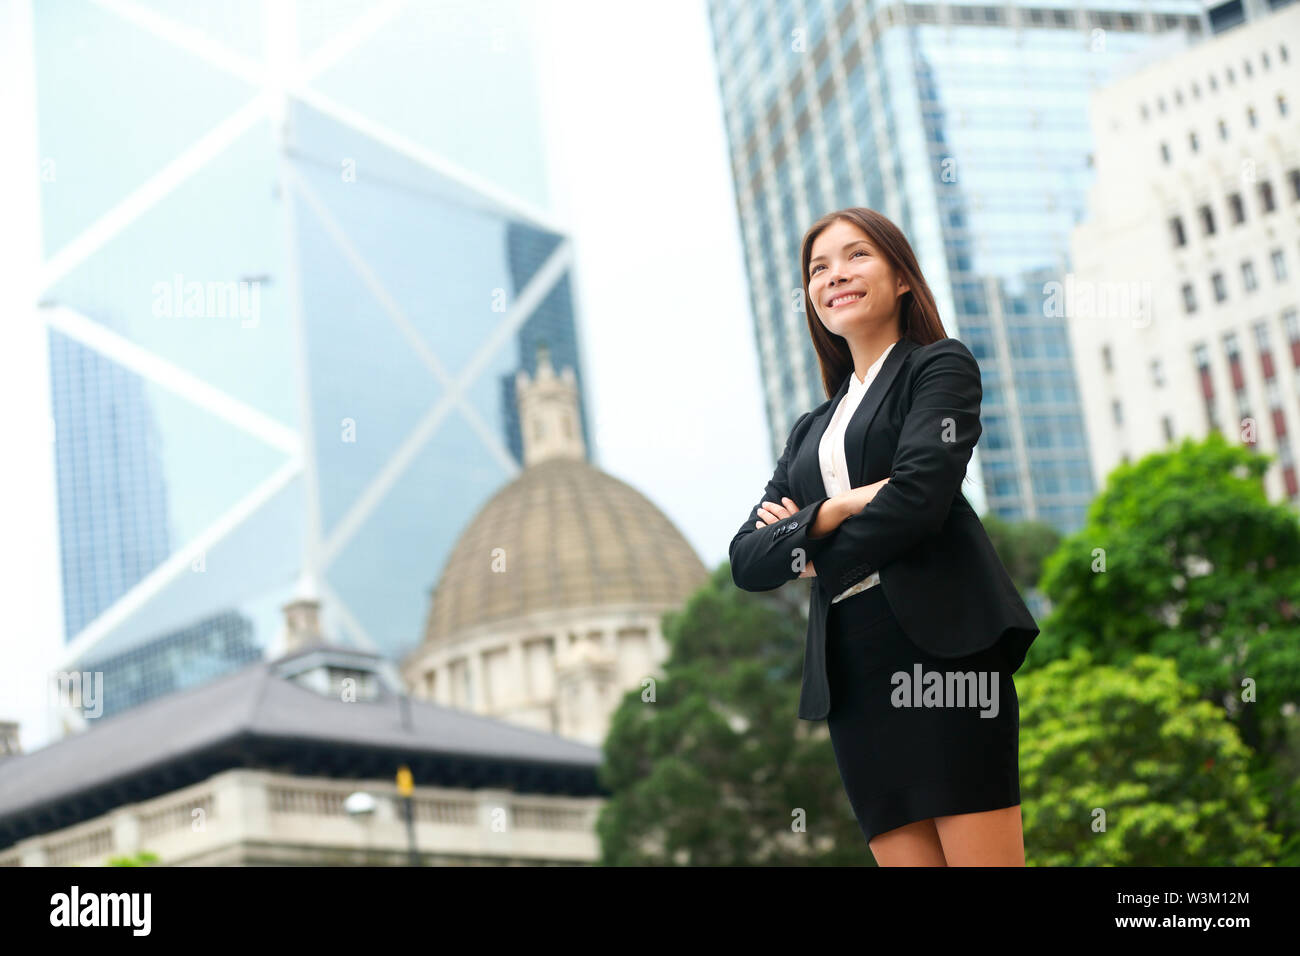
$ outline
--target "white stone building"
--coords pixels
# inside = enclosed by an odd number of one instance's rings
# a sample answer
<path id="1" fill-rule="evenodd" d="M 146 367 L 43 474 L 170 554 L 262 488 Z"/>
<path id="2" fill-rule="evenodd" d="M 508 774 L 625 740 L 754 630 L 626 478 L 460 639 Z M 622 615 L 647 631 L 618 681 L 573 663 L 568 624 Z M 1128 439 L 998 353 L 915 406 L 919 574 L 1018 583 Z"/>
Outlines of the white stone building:
<path id="1" fill-rule="evenodd" d="M 1300 4 L 1257 18 L 1141 68 L 1093 96 L 1096 176 L 1088 219 L 1072 235 L 1073 272 L 1062 291 L 1085 416 L 1095 481 L 1101 485 L 1112 468 L 1188 437 L 1200 439 L 1217 427 L 1227 439 L 1279 457 L 1264 478 L 1269 500 L 1300 499 L 1295 459 L 1300 423 L 1300 113 Z"/>
<path id="2" fill-rule="evenodd" d="M 600 858 L 595 819 L 607 795 L 598 784 L 599 749 L 578 742 L 406 697 L 393 666 L 374 654 L 321 641 L 316 600 L 304 599 L 287 604 L 288 652 L 191 689 L 161 697 L 114 716 L 87 720 L 88 729 L 27 754 L 18 754 L 14 725 L 0 725 L 6 745 L 0 749 L 0 866 L 98 866 L 149 852 L 159 865 L 410 865 L 591 865 Z M 408 805 L 397 783 L 403 766 L 412 774 Z"/>
<path id="3" fill-rule="evenodd" d="M 402 665 L 405 682 L 415 696 L 597 745 L 605 738 L 610 715 L 624 694 L 657 677 L 668 652 L 660 624 L 664 612 L 681 608 L 692 591 L 706 583 L 709 573 L 684 537 L 654 504 L 627 484 L 598 470 L 588 462 L 579 424 L 578 396 L 572 369 L 556 376 L 548 357 L 541 356 L 534 382 L 522 371 L 516 377 L 526 465 L 522 473 L 483 506 L 456 544 L 435 589 L 422 643 Z"/>

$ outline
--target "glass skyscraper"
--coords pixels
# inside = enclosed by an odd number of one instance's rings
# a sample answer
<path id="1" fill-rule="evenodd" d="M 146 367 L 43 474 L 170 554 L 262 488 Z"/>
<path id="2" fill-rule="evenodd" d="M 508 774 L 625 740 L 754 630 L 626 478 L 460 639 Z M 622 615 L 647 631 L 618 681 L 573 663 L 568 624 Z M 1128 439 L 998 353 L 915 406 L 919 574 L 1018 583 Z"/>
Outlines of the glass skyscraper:
<path id="1" fill-rule="evenodd" d="M 166 492 L 158 430 L 140 380 L 92 349 L 56 331 L 50 331 L 51 405 L 55 426 L 65 637 L 69 639 L 165 560 L 170 550 Z"/>
<path id="2" fill-rule="evenodd" d="M 49 335 L 68 642 L 60 668 L 99 666 L 116 674 L 123 701 L 204 679 L 276 640 L 283 605 L 307 585 L 319 596 L 328 635 L 397 658 L 418 643 L 431 587 L 471 514 L 522 467 L 512 376 L 521 368 L 534 374 L 537 343 L 582 379 L 569 279 L 571 244 L 549 217 L 528 23 L 521 3 L 207 2 L 156 0 L 116 8 L 79 0 L 32 4 L 43 251 L 38 316 Z"/>
<path id="3" fill-rule="evenodd" d="M 1066 281 L 1069 232 L 1085 213 L 1090 174 L 1089 91 L 1115 75 L 1134 54 L 1206 32 L 1202 5 L 1194 0 L 948 4 L 857 0 L 708 0 L 773 447 L 778 452 L 798 414 L 826 400 L 800 300 L 799 244 L 808 226 L 823 213 L 850 205 L 874 207 L 899 225 L 916 252 L 948 333 L 962 339 L 979 361 L 983 375 L 982 434 L 970 469 L 989 511 L 1009 520 L 1038 519 L 1067 532 L 1078 527 L 1094 491 L 1064 317 L 1044 314 L 1047 283 Z"/>

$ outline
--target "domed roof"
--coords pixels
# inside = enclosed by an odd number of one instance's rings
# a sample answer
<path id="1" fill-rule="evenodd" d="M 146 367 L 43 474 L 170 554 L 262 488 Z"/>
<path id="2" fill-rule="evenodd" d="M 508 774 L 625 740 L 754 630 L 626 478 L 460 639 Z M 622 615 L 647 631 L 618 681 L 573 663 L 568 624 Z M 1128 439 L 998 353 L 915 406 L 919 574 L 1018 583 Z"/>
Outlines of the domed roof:
<path id="1" fill-rule="evenodd" d="M 640 492 L 580 459 L 557 457 L 530 465 L 480 509 L 454 547 L 435 590 L 423 641 L 439 643 L 470 628 L 539 611 L 617 604 L 679 605 L 708 578 L 708 570 L 669 519 Z"/>

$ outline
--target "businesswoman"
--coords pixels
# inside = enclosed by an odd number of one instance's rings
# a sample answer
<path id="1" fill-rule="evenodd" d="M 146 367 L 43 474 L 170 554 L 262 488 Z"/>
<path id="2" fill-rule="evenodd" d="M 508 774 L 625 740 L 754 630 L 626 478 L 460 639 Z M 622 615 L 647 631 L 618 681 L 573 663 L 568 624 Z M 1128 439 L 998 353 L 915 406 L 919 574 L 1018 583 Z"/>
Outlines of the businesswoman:
<path id="1" fill-rule="evenodd" d="M 975 358 L 959 340 L 947 337 L 909 242 L 890 220 L 869 208 L 849 208 L 825 215 L 806 232 L 801 250 L 805 313 L 828 401 L 799 417 L 763 495 L 729 545 L 735 584 L 750 591 L 770 590 L 798 577 L 812 579 L 799 718 L 827 721 L 840 776 L 860 827 L 879 865 L 1024 865 L 1018 762 L 1019 707 L 1013 677 L 1039 630 L 960 487 L 980 431 L 981 376 Z"/>

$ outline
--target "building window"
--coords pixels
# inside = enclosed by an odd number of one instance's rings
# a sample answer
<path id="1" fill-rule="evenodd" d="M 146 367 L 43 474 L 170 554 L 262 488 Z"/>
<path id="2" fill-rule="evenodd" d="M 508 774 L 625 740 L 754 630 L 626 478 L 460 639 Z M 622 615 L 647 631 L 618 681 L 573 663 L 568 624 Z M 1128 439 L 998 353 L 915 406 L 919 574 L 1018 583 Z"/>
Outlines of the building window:
<path id="1" fill-rule="evenodd" d="M 1151 365 L 1152 380 L 1155 387 L 1159 388 L 1165 386 L 1165 381 L 1160 359 L 1156 358 L 1151 360 L 1150 367 Z"/>
<path id="2" fill-rule="evenodd" d="M 1239 356 L 1239 351 L 1236 332 L 1225 334 L 1223 338 L 1225 351 L 1230 361 L 1235 361 Z"/>
<path id="3" fill-rule="evenodd" d="M 1252 128 L 1256 128 L 1258 123 L 1256 111 L 1252 107 L 1247 107 L 1247 117 L 1249 124 Z"/>
<path id="4" fill-rule="evenodd" d="M 1109 372 L 1113 372 L 1113 365 L 1110 347 L 1108 344 L 1102 346 L 1102 353 L 1103 363 L 1105 371 Z"/>
<path id="5" fill-rule="evenodd" d="M 1283 250 L 1280 248 L 1272 251 L 1270 258 L 1276 280 L 1281 281 L 1286 280 L 1286 270 Z"/>
<path id="6" fill-rule="evenodd" d="M 1267 213 L 1274 211 L 1275 207 L 1273 192 L 1270 181 L 1263 181 L 1258 184 L 1258 189 L 1260 204 L 1264 212 Z"/>
<path id="7" fill-rule="evenodd" d="M 1172 442 L 1174 439 L 1174 435 L 1173 424 L 1170 416 L 1166 415 L 1162 417 L 1162 421 L 1166 442 Z"/>
<path id="8" fill-rule="evenodd" d="M 1210 74 L 1207 78 L 1208 84 L 1212 92 L 1217 92 L 1217 81 L 1214 75 Z"/>
<path id="9" fill-rule="evenodd" d="M 1265 389 L 1270 409 L 1277 410 L 1282 408 L 1282 399 L 1280 386 L 1276 377 L 1267 380 L 1265 384 Z"/>
<path id="10" fill-rule="evenodd" d="M 1288 180 L 1291 186 L 1292 192 L 1292 202 L 1300 201 L 1300 168 L 1288 171 Z"/>
<path id="11" fill-rule="evenodd" d="M 1167 143 L 1162 142 L 1160 145 L 1161 153 L 1163 162 L 1167 164 L 1170 163 L 1170 152 Z"/>
<path id="12" fill-rule="evenodd" d="M 1209 364 L 1209 356 L 1208 347 L 1203 343 L 1195 345 L 1193 350 L 1195 363 L 1199 371 L 1204 371 L 1208 370 Z"/>
<path id="13" fill-rule="evenodd" d="M 1246 292 L 1252 292 L 1256 290 L 1257 286 L 1253 265 L 1250 261 L 1244 261 L 1241 264 L 1243 286 Z"/>
<path id="14" fill-rule="evenodd" d="M 1190 148 L 1193 153 L 1198 152 L 1198 140 L 1195 131 L 1189 132 L 1189 144 Z"/>
<path id="15" fill-rule="evenodd" d="M 1141 117 L 1144 121 L 1149 119 L 1149 110 L 1146 104 L 1142 103 L 1140 106 L 1140 111 Z"/>
<path id="16" fill-rule="evenodd" d="M 1114 424 L 1118 426 L 1122 425 L 1122 411 L 1120 401 L 1117 399 L 1112 401 L 1112 412 Z"/>
<path id="17" fill-rule="evenodd" d="M 1283 312 L 1282 316 L 1283 322 L 1289 341 L 1293 343 L 1300 342 L 1300 315 L 1295 308 L 1289 308 Z"/>
<path id="18" fill-rule="evenodd" d="M 1198 210 L 1202 225 L 1203 235 L 1209 236 L 1215 234 L 1215 227 L 1212 209 L 1209 205 L 1203 205 Z"/>
<path id="19" fill-rule="evenodd" d="M 1215 272 L 1212 276 L 1212 283 L 1216 302 L 1223 302 L 1227 299 L 1226 283 L 1222 272 Z"/>
<path id="20" fill-rule="evenodd" d="M 1245 220 L 1244 204 L 1240 193 L 1234 193 L 1228 196 L 1228 201 L 1233 225 L 1241 224 Z"/>
<path id="21" fill-rule="evenodd" d="M 1228 137 L 1228 131 L 1226 123 L 1221 117 L 1218 121 L 1218 130 L 1221 140 L 1227 141 Z"/>
<path id="22" fill-rule="evenodd" d="M 1266 353 L 1270 351 L 1270 345 L 1268 335 L 1267 323 L 1263 321 L 1257 323 L 1252 327 L 1255 335 L 1258 350 L 1262 353 Z"/>
<path id="23" fill-rule="evenodd" d="M 1187 313 L 1192 313 L 1196 310 L 1196 306 L 1193 286 L 1189 283 L 1185 283 L 1182 287 L 1182 293 L 1185 311 Z"/>
<path id="24" fill-rule="evenodd" d="M 1181 217 L 1175 216 L 1169 220 L 1175 247 L 1181 247 L 1186 245 L 1186 237 Z"/>
<path id="25" fill-rule="evenodd" d="M 1284 94 L 1279 93 L 1276 100 L 1280 116 L 1287 116 L 1287 102 Z"/>

